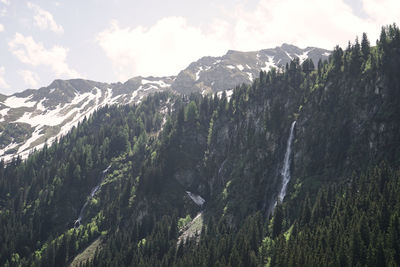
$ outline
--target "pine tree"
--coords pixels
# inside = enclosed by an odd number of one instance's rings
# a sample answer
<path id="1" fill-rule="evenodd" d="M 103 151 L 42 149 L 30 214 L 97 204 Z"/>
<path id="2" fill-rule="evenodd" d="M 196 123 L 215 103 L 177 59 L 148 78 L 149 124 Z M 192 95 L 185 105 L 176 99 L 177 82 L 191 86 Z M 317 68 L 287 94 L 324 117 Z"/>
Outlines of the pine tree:
<path id="1" fill-rule="evenodd" d="M 282 207 L 279 202 L 278 204 L 275 208 L 273 220 L 272 227 L 272 237 L 274 238 L 278 236 L 281 233 L 283 220 L 283 212 Z"/>
<path id="2" fill-rule="evenodd" d="M 361 46 L 361 50 L 364 61 L 366 61 L 368 59 L 370 52 L 370 45 L 369 41 L 367 37 L 367 34 L 364 32 L 362 36 Z"/>

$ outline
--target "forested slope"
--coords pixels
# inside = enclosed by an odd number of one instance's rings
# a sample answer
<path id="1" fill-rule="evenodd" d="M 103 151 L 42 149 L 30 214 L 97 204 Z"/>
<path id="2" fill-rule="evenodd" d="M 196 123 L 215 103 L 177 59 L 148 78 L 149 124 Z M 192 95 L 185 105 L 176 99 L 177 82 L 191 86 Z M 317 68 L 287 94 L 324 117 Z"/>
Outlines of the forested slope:
<path id="1" fill-rule="evenodd" d="M 399 264 L 399 217 L 400 101 L 400 30 L 394 25 L 383 28 L 376 46 L 371 47 L 366 35 L 343 50 L 337 46 L 329 59 L 315 66 L 311 60 L 301 63 L 296 58 L 281 72 L 274 70 L 262 72 L 252 85 L 237 86 L 229 97 L 224 93 L 219 96 L 156 94 L 137 106 L 107 107 L 99 110 L 57 143 L 31 155 L 25 163 L 17 159 L 0 169 L 0 240 L 0 264 L 7 266 L 62 266 L 70 264 L 76 255 L 97 239 L 98 248 L 79 264 L 86 266 L 321 266 L 329 265 L 350 266 L 379 266 Z M 282 183 L 281 172 L 291 125 L 296 120 L 290 166 L 291 178 L 285 199 L 275 205 Z M 91 197 L 87 197 L 105 169 L 110 165 L 99 190 Z M 85 201 L 89 202 L 80 227 L 73 225 Z M 185 242 L 177 242 L 182 234 L 192 237 Z M 204 199 L 204 204 L 194 203 L 193 196 Z"/>

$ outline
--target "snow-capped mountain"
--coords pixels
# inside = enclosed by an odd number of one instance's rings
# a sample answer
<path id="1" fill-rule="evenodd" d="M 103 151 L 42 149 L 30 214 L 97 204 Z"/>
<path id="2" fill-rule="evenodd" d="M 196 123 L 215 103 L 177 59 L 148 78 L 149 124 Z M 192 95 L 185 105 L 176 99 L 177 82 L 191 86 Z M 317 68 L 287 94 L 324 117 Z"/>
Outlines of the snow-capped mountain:
<path id="1" fill-rule="evenodd" d="M 190 64 L 186 69 L 181 71 L 172 85 L 173 89 L 179 92 L 188 93 L 196 91 L 200 91 L 204 93 L 210 93 L 233 88 L 237 85 L 244 83 L 251 83 L 254 79 L 258 77 L 261 70 L 267 71 L 273 67 L 278 69 L 283 67 L 297 56 L 301 63 L 308 58 L 312 59 L 316 67 L 319 59 L 324 60 L 329 57 L 330 51 L 324 49 L 313 47 L 308 47 L 304 49 L 299 48 L 293 45 L 283 44 L 282 46 L 274 48 L 251 52 L 228 51 L 223 57 L 204 57 L 197 61 Z"/>
<path id="2" fill-rule="evenodd" d="M 123 83 L 114 83 L 110 84 L 80 79 L 66 80 L 56 80 L 48 86 L 36 90 L 30 89 L 8 96 L 0 95 L 0 159 L 9 160 L 18 154 L 24 158 L 35 148 L 39 149 L 45 142 L 50 143 L 59 137 L 67 133 L 70 129 L 99 108 L 106 105 L 138 103 L 147 95 L 158 91 L 171 90 L 181 93 L 199 92 L 206 94 L 234 88 L 237 84 L 250 83 L 259 75 L 260 70 L 268 71 L 271 67 L 280 68 L 297 56 L 301 62 L 310 57 L 316 65 L 319 59 L 326 60 L 331 51 L 312 47 L 301 49 L 292 45 L 284 44 L 280 47 L 252 52 L 229 51 L 223 57 L 204 57 L 192 63 L 175 77 L 135 77 Z"/>
<path id="3" fill-rule="evenodd" d="M 56 80 L 48 86 L 35 90 L 30 89 L 10 96 L 0 96 L 0 159 L 7 161 L 16 155 L 21 155 L 24 159 L 34 147 L 38 149 L 46 142 L 50 143 L 57 138 L 65 134 L 74 126 L 102 106 L 114 104 L 127 104 L 140 102 L 144 96 L 170 87 L 173 80 L 171 77 L 158 78 L 150 77 L 146 78 L 136 77 L 124 83 L 109 84 L 80 79 L 68 80 Z"/>

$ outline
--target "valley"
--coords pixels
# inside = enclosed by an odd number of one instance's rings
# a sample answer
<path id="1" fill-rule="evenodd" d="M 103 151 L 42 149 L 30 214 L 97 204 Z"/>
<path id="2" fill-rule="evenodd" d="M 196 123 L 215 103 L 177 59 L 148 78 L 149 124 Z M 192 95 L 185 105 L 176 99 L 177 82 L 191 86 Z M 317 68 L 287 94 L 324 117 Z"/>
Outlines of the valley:
<path id="1" fill-rule="evenodd" d="M 204 57 L 173 77 L 155 78 L 133 78 L 124 83 L 108 84 L 82 80 L 55 81 L 51 86 L 1 97 L 1 143 L 3 160 L 0 165 L 0 265 L 5 266 L 373 266 L 396 266 L 400 261 L 400 135 L 400 29 L 394 24 L 383 27 L 377 45 L 370 45 L 366 35 L 343 48 L 337 46 L 331 51 L 310 48 L 300 49 L 290 45 L 248 53 L 232 51 L 221 57 Z M 40 144 L 36 152 L 29 151 Z"/>

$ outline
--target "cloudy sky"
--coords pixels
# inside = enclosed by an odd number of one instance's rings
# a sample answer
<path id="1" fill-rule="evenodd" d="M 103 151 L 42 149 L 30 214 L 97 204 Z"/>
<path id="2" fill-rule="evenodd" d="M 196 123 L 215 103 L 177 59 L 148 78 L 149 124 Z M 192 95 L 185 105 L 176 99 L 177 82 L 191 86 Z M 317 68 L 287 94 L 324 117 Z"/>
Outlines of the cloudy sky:
<path id="1" fill-rule="evenodd" d="M 225 54 L 228 49 L 251 51 L 278 46 L 285 42 L 302 47 L 313 46 L 331 49 L 337 44 L 343 47 L 349 42 L 366 31 L 373 45 L 378 37 L 381 26 L 393 23 L 400 24 L 400 0 L 205 0 L 201 1 L 189 0 L 171 0 L 167 1 L 155 0 L 68 0 L 63 1 L 37 0 L 0 0 L 0 94 L 10 94 L 29 88 L 38 88 L 49 85 L 53 79 L 83 78 L 106 82 L 124 81 L 135 76 L 160 76 L 175 75 L 193 61 L 205 55 L 217 56 Z"/>

